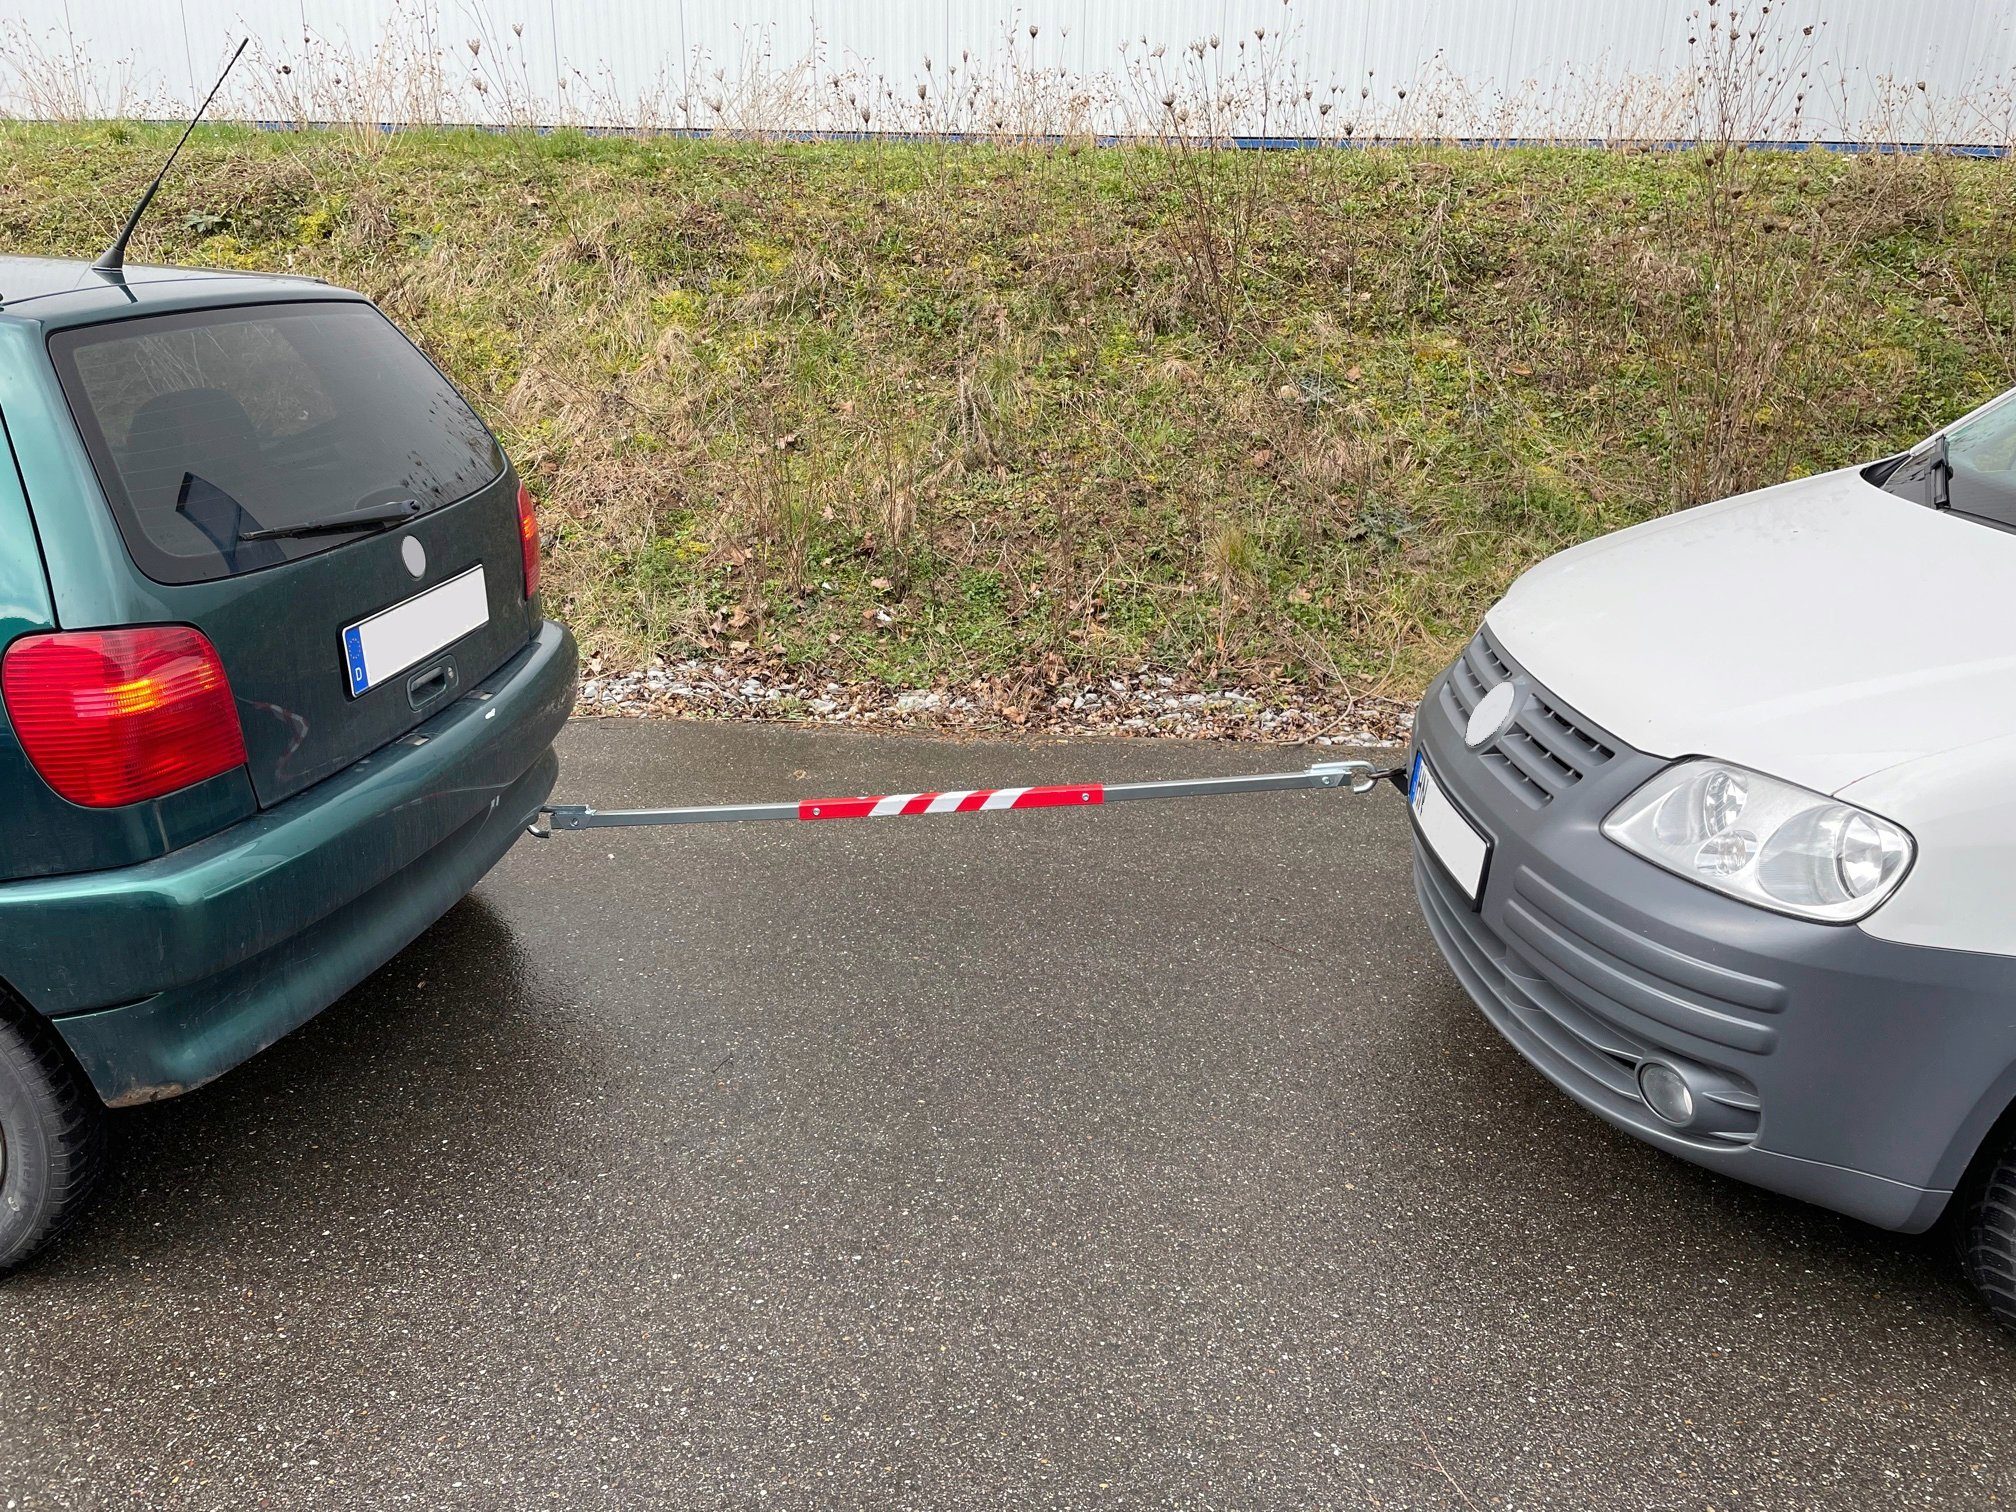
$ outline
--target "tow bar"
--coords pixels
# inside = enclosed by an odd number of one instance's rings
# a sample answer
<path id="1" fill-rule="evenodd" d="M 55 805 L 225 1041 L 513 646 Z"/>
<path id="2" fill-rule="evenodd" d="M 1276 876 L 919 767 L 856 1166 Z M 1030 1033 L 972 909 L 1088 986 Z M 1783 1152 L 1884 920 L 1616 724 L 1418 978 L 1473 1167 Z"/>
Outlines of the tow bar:
<path id="1" fill-rule="evenodd" d="M 1039 809 L 1084 808 L 1122 802 L 1312 789 L 1366 794 L 1385 780 L 1404 789 L 1405 768 L 1381 768 L 1360 759 L 1316 764 L 1302 770 L 1237 776 L 1107 784 L 1049 785 L 663 808 L 599 810 L 585 805 L 558 804 L 542 807 L 527 830 L 542 840 L 560 831 L 773 820 L 816 821 Z"/>

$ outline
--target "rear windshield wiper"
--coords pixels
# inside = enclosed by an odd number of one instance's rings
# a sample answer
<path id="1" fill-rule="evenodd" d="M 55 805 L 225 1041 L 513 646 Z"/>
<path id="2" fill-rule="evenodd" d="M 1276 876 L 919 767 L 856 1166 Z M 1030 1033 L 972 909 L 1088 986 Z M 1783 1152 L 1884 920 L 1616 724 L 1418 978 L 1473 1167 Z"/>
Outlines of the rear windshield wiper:
<path id="1" fill-rule="evenodd" d="M 242 541 L 258 541 L 367 530 L 380 530 L 413 519 L 424 510 L 417 498 L 392 501 L 335 515 L 283 525 L 242 531 L 237 538 Z"/>

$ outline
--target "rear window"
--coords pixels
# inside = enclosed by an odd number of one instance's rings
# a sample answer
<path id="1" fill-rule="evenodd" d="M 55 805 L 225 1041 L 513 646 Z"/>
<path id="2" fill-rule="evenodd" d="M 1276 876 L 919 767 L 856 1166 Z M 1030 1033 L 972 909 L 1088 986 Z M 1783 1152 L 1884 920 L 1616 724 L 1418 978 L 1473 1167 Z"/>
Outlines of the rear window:
<path id="1" fill-rule="evenodd" d="M 417 499 L 423 511 L 459 501 L 496 479 L 505 467 L 501 450 L 461 396 L 385 317 L 365 303 L 325 302 L 203 310 L 58 332 L 49 349 L 93 463 L 134 560 L 152 579 L 169 584 L 207 581 L 302 558 L 357 539 L 353 532 L 245 540 L 247 533 L 287 528 L 394 501 Z"/>

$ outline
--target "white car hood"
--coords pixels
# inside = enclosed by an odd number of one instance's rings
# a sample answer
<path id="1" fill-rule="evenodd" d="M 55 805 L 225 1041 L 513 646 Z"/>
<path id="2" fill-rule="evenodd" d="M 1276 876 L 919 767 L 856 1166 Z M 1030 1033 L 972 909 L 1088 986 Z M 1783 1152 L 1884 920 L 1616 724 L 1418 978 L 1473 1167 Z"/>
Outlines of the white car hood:
<path id="1" fill-rule="evenodd" d="M 1662 518 L 1563 552 L 1529 570 L 1487 617 L 1493 633 L 1537 681 L 1583 715 L 1642 751 L 1666 757 L 1717 756 L 1830 794 L 1875 772 L 1955 747 L 2016 734 L 2016 535 L 1885 493 L 1847 469 Z"/>

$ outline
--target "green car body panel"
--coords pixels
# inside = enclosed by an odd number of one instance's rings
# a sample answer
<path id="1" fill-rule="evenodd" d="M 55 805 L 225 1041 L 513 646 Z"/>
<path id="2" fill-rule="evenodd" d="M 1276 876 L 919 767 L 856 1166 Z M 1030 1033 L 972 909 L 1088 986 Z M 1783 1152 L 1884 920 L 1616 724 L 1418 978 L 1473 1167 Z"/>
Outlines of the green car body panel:
<path id="1" fill-rule="evenodd" d="M 489 485 L 400 526 L 271 566 L 195 583 L 156 583 L 133 560 L 48 351 L 51 336 L 79 326 L 222 307 L 363 300 L 307 280 L 135 268 L 109 279 L 79 264 L 0 257 L 0 645 L 37 631 L 187 623 L 210 637 L 232 685 L 248 764 L 149 802 L 98 810 L 69 804 L 37 774 L 0 710 L 0 787 L 13 821 L 0 856 L 0 979 L 56 1026 L 101 1097 L 113 1106 L 177 1094 L 217 1076 L 318 1012 L 402 948 L 451 906 L 502 856 L 547 799 L 558 767 L 551 746 L 574 701 L 574 642 L 523 595 L 515 474 L 507 463 Z M 424 661 L 425 689 L 399 675 L 353 698 L 343 670 L 341 629 L 479 564 L 485 568 L 488 621 Z M 419 579 L 401 551 L 417 540 L 428 566 Z"/>

